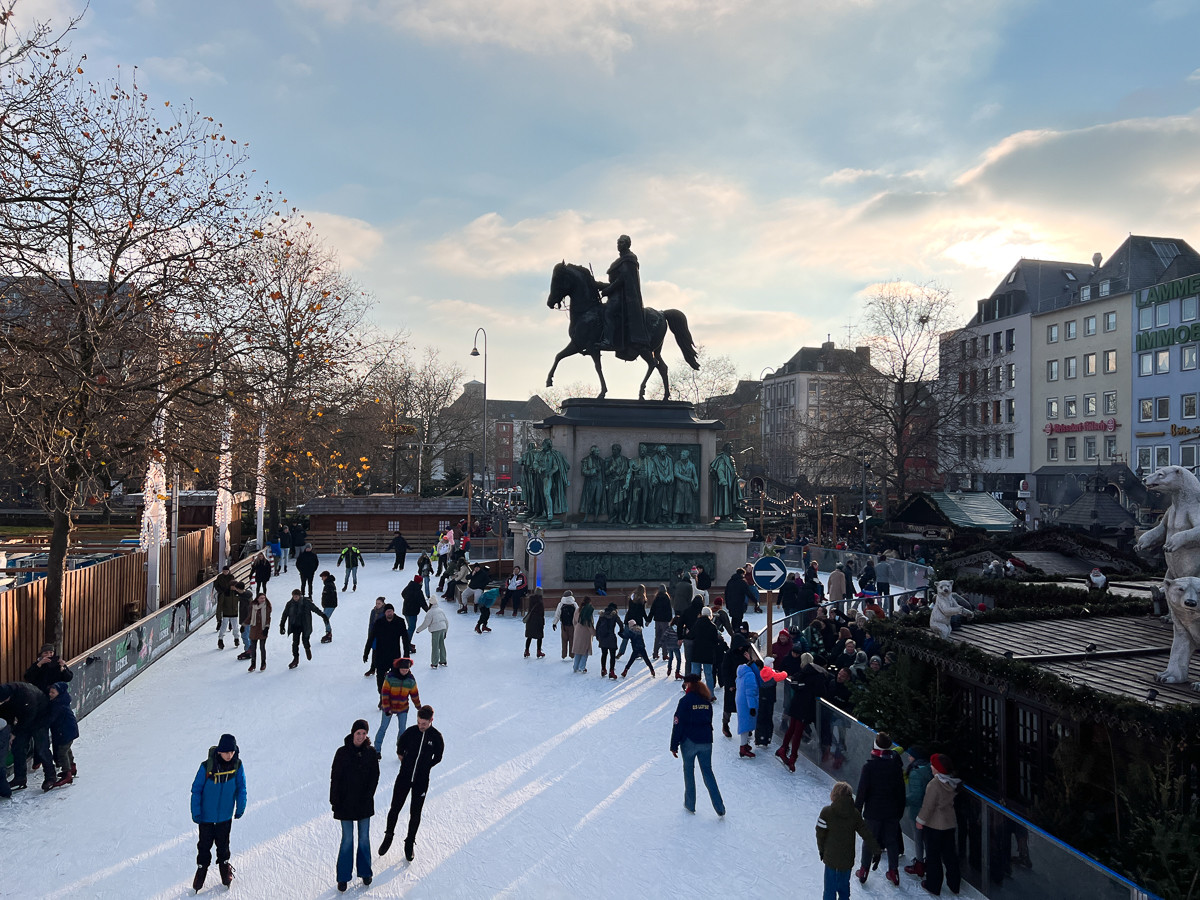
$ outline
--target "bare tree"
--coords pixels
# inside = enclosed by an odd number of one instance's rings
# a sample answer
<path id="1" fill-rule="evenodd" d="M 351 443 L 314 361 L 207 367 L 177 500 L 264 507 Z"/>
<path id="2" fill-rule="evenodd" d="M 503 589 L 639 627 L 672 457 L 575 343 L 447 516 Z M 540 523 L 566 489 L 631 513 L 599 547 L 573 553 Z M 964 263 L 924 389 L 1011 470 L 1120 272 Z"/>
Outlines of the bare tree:
<path id="1" fill-rule="evenodd" d="M 736 365 L 728 355 L 709 355 L 707 346 L 697 346 L 696 355 L 700 364 L 699 370 L 687 370 L 673 382 L 673 399 L 690 402 L 696 405 L 698 414 L 707 416 L 707 402 L 712 398 L 730 393 L 737 385 L 738 379 Z M 648 387 L 648 398 L 661 400 L 663 393 L 661 381 L 655 381 Z"/>

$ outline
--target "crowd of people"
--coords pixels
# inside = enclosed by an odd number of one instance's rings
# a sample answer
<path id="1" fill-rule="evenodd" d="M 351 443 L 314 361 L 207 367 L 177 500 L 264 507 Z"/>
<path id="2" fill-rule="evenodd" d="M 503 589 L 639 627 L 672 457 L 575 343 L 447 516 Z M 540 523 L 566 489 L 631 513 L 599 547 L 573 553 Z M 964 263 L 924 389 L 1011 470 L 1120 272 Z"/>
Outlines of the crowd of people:
<path id="1" fill-rule="evenodd" d="M 492 605 L 523 619 L 524 658 L 544 659 L 547 619 L 573 674 L 588 675 L 590 657 L 598 652 L 600 678 L 616 681 L 641 663 L 655 679 L 660 668 L 684 689 L 674 712 L 669 751 L 683 759 L 685 809 L 696 813 L 696 763 L 715 811 L 723 817 L 726 809 L 712 769 L 715 709 L 720 692 L 723 736 L 737 739 L 737 759 L 753 759 L 778 740 L 774 755 L 794 773 L 802 742 L 819 740 L 822 763 L 843 764 L 845 749 L 827 723 L 814 735 L 819 699 L 852 711 L 851 685 L 885 675 L 893 660 L 872 634 L 871 622 L 887 615 L 878 595 L 890 590 L 887 558 L 872 557 L 857 571 L 840 562 L 823 580 L 815 562 L 788 578 L 778 596 L 786 622 L 762 657 L 745 616 L 762 604 L 749 567 L 737 568 L 720 587 L 700 565 L 678 571 L 673 580 L 650 590 L 639 584 L 618 605 L 602 572 L 594 580 L 594 596 L 563 590 L 553 608 L 517 565 L 503 576 L 470 559 L 470 537 L 449 528 L 417 558 L 415 575 L 401 589 L 401 611 L 380 595 L 369 612 L 363 656 L 367 677 L 374 675 L 378 726 L 357 718 L 334 756 L 329 801 L 342 830 L 336 866 L 338 890 L 346 890 L 354 870 L 366 886 L 372 879 L 370 828 L 384 745 L 393 718 L 398 720 L 396 752 L 400 761 L 379 854 L 388 853 L 402 806 L 410 802 L 404 853 L 412 861 L 431 770 L 443 758 L 444 740 L 432 724 L 433 708 L 423 703 L 414 669 L 416 635 L 428 634 L 431 670 L 447 667 L 448 607 L 478 614 L 474 633 L 487 636 Z M 848 896 L 856 833 L 863 836 L 862 861 L 854 873 L 862 883 L 886 854 L 885 878 L 898 885 L 901 817 L 909 812 L 920 828 L 913 863 L 904 870 L 923 878 L 922 887 L 937 895 L 943 882 L 956 892 L 961 878 L 953 846 L 953 798 L 958 782 L 946 756 L 920 757 L 905 771 L 888 735 L 880 735 L 856 790 L 839 781 L 817 823 L 817 848 L 826 868 L 825 898 Z M 267 594 L 269 581 L 294 563 L 301 580 L 279 614 L 279 630 L 292 636 L 291 668 L 298 666 L 301 645 L 309 660 L 314 617 L 326 625 L 322 643 L 333 642 L 332 618 L 338 607 L 337 579 L 329 570 L 320 571 L 320 605 L 314 602 L 313 581 L 321 562 L 304 537 L 287 528 L 250 565 L 249 585 L 225 567 L 215 580 L 217 648 L 224 649 L 227 632 L 251 671 L 265 671 L 273 609 Z M 45 770 L 44 791 L 70 783 L 76 772 L 70 745 L 79 732 L 69 706 L 70 669 L 47 646 L 21 683 L 0 685 L 0 714 L 11 724 L 15 778 L 0 781 L 3 793 L 24 788 L 27 755 Z M 192 785 L 192 816 L 199 829 L 195 890 L 205 883 L 214 845 L 222 883 L 231 884 L 230 825 L 246 809 L 246 776 L 235 738 L 227 733 L 210 749 Z M 357 547 L 347 546 L 336 560 L 346 570 L 341 591 L 357 589 L 357 569 L 367 564 Z M 388 549 L 395 554 L 393 571 L 405 571 L 410 545 L 397 531 Z M 922 606 L 917 599 L 892 611 L 901 616 Z"/>

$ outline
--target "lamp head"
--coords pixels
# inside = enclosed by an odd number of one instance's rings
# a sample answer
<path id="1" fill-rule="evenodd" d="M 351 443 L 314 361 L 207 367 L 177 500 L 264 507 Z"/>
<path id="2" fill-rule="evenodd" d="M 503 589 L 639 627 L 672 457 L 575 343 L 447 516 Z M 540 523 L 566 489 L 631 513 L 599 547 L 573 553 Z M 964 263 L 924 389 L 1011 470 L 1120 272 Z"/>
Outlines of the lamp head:
<path id="1" fill-rule="evenodd" d="M 481 356 L 480 355 L 479 351 L 476 345 L 470 353 L 470 356 L 475 357 Z"/>

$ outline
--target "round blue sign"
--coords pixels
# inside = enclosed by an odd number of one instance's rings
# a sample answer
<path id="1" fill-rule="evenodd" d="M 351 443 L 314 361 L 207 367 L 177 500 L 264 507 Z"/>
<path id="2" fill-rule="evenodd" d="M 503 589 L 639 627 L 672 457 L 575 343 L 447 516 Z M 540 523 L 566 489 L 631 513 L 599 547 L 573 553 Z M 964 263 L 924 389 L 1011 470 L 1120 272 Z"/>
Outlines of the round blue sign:
<path id="1" fill-rule="evenodd" d="M 538 538 L 533 538 L 528 542 L 526 550 L 529 555 L 534 556 L 540 555 L 545 549 L 544 541 Z"/>
<path id="2" fill-rule="evenodd" d="M 784 584 L 787 574 L 787 568 L 781 558 L 765 556 L 756 561 L 753 568 L 753 575 L 756 586 L 761 590 L 776 591 Z"/>

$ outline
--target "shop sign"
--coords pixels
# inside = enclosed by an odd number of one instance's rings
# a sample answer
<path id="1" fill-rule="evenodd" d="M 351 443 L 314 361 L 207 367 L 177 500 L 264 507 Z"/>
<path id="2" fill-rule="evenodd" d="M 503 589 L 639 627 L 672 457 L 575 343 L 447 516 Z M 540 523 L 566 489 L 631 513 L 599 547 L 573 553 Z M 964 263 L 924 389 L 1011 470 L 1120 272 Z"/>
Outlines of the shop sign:
<path id="1" fill-rule="evenodd" d="M 1092 432 L 1113 432 L 1121 425 L 1113 417 L 1105 420 L 1070 423 L 1048 423 L 1044 426 L 1043 430 L 1047 435 L 1065 433 Z"/>
<path id="2" fill-rule="evenodd" d="M 1170 429 L 1170 433 L 1172 437 L 1179 436 L 1200 435 L 1200 425 L 1187 426 L 1171 424 Z"/>
<path id="3" fill-rule="evenodd" d="M 1178 344 L 1200 341 L 1200 323 L 1196 323 L 1190 326 L 1182 325 L 1177 327 L 1151 331 L 1139 332 L 1136 337 L 1136 350 L 1140 352 Z"/>
<path id="4" fill-rule="evenodd" d="M 1153 286 L 1141 292 L 1138 297 L 1137 304 L 1139 308 L 1200 293 L 1200 275 L 1193 275 L 1162 284 Z"/>

